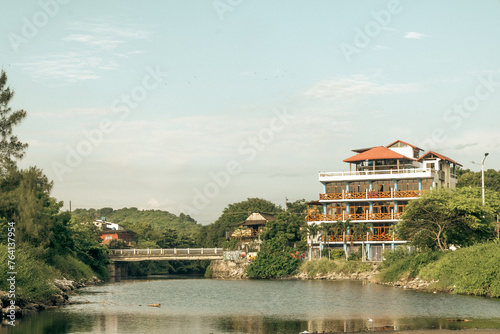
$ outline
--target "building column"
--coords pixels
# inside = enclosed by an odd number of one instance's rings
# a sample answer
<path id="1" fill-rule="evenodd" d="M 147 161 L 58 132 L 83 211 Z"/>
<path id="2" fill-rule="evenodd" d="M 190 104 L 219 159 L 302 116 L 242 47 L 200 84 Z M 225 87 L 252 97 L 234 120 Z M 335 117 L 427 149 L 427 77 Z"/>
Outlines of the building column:
<path id="1" fill-rule="evenodd" d="M 367 243 L 366 245 L 365 243 L 367 255 L 365 256 L 367 256 L 367 260 L 370 261 L 371 261 L 370 246 L 371 245 Z"/>

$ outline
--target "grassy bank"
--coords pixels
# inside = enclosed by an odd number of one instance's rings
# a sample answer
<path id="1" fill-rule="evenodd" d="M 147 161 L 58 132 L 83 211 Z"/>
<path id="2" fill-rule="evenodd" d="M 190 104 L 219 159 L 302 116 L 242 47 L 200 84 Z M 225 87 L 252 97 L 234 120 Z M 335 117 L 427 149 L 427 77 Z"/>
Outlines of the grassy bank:
<path id="1" fill-rule="evenodd" d="M 438 251 L 423 251 L 410 254 L 406 251 L 401 249 L 394 252 L 384 254 L 386 258 L 381 267 L 380 274 L 376 277 L 383 282 L 395 282 L 402 279 L 418 278 L 428 281 L 437 281 L 430 287 L 433 289 L 453 293 L 495 297 L 500 297 L 500 244 L 496 242 L 490 242 L 443 253 Z"/>
<path id="2" fill-rule="evenodd" d="M 366 273 L 371 273 L 375 268 L 374 264 L 354 260 L 348 261 L 341 259 L 330 260 L 327 258 L 323 258 L 318 260 L 304 261 L 301 265 L 299 270 L 302 275 L 306 274 L 308 278 L 321 277 L 335 275 L 348 275 Z"/>
<path id="3" fill-rule="evenodd" d="M 15 275 L 15 297 L 16 304 L 21 306 L 30 303 L 45 303 L 51 300 L 51 297 L 58 291 L 51 282 L 55 280 L 64 277 L 68 279 L 78 280 L 91 278 L 95 275 L 91 268 L 79 260 L 69 255 L 63 256 L 55 256 L 52 264 L 49 264 L 39 258 L 35 251 L 29 248 L 17 248 L 15 254 L 15 270 L 16 274 L 12 275 L 7 273 L 13 271 L 8 269 L 8 257 L 9 255 L 7 245 L 0 245 L 0 261 L 1 265 L 0 278 L 0 289 L 7 292 L 11 291 L 11 287 L 10 282 L 6 280 Z"/>

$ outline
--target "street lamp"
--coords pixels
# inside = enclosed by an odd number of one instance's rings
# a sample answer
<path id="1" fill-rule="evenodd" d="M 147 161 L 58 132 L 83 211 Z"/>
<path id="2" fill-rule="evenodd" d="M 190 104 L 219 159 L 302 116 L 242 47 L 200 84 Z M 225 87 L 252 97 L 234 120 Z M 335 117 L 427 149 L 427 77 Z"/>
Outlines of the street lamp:
<path id="1" fill-rule="evenodd" d="M 485 193 L 484 176 L 484 162 L 486 158 L 489 154 L 490 153 L 485 153 L 481 163 L 482 164 L 476 163 L 472 161 L 473 164 L 481 165 L 482 175 L 482 204 L 485 205 Z"/>

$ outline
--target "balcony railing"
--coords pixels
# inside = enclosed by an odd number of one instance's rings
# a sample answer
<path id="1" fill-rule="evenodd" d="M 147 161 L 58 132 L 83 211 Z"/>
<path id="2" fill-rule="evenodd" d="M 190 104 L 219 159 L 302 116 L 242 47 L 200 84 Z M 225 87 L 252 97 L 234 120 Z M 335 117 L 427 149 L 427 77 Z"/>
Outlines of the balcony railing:
<path id="1" fill-rule="evenodd" d="M 333 235 L 329 235 L 327 239 L 327 242 L 343 242 L 350 243 L 348 242 L 375 241 L 398 241 L 398 238 L 393 234 L 380 234 L 378 235 L 366 235 L 362 237 L 360 236 L 353 236 L 349 235 L 345 236 L 345 240 L 344 241 L 344 236 L 340 235 L 337 236 Z M 321 242 L 324 242 L 325 237 L 323 236 L 320 238 Z"/>
<path id="2" fill-rule="evenodd" d="M 418 168 L 411 169 L 397 169 L 375 170 L 354 171 L 344 172 L 320 172 L 319 177 L 334 177 L 355 176 L 373 175 L 392 174 L 411 174 L 424 173 L 428 173 L 432 172 L 432 169 Z"/>
<path id="3" fill-rule="evenodd" d="M 361 220 L 396 220 L 401 217 L 402 213 L 389 212 L 391 213 L 376 213 L 354 214 L 350 214 L 346 213 L 340 214 L 322 214 L 308 215 L 307 218 L 308 221 L 336 221 L 340 220 L 344 221 L 349 219 L 354 221 Z"/>
<path id="4" fill-rule="evenodd" d="M 390 198 L 409 198 L 420 197 L 424 191 L 418 190 L 414 190 L 398 191 L 392 190 L 390 191 L 381 192 L 377 191 L 353 192 L 331 193 L 319 194 L 320 200 L 334 200 L 357 199 L 367 199 Z"/>

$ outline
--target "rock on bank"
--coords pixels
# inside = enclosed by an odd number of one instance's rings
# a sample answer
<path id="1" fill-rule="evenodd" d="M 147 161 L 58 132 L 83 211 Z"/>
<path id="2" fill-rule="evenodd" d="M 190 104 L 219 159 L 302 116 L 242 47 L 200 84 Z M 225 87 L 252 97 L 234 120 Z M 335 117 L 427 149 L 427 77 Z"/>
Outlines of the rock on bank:
<path id="1" fill-rule="evenodd" d="M 246 261 L 217 260 L 213 260 L 210 265 L 211 269 L 211 277 L 219 279 L 241 279 L 246 278 L 245 270 L 246 266 L 248 266 L 250 262 Z"/>

